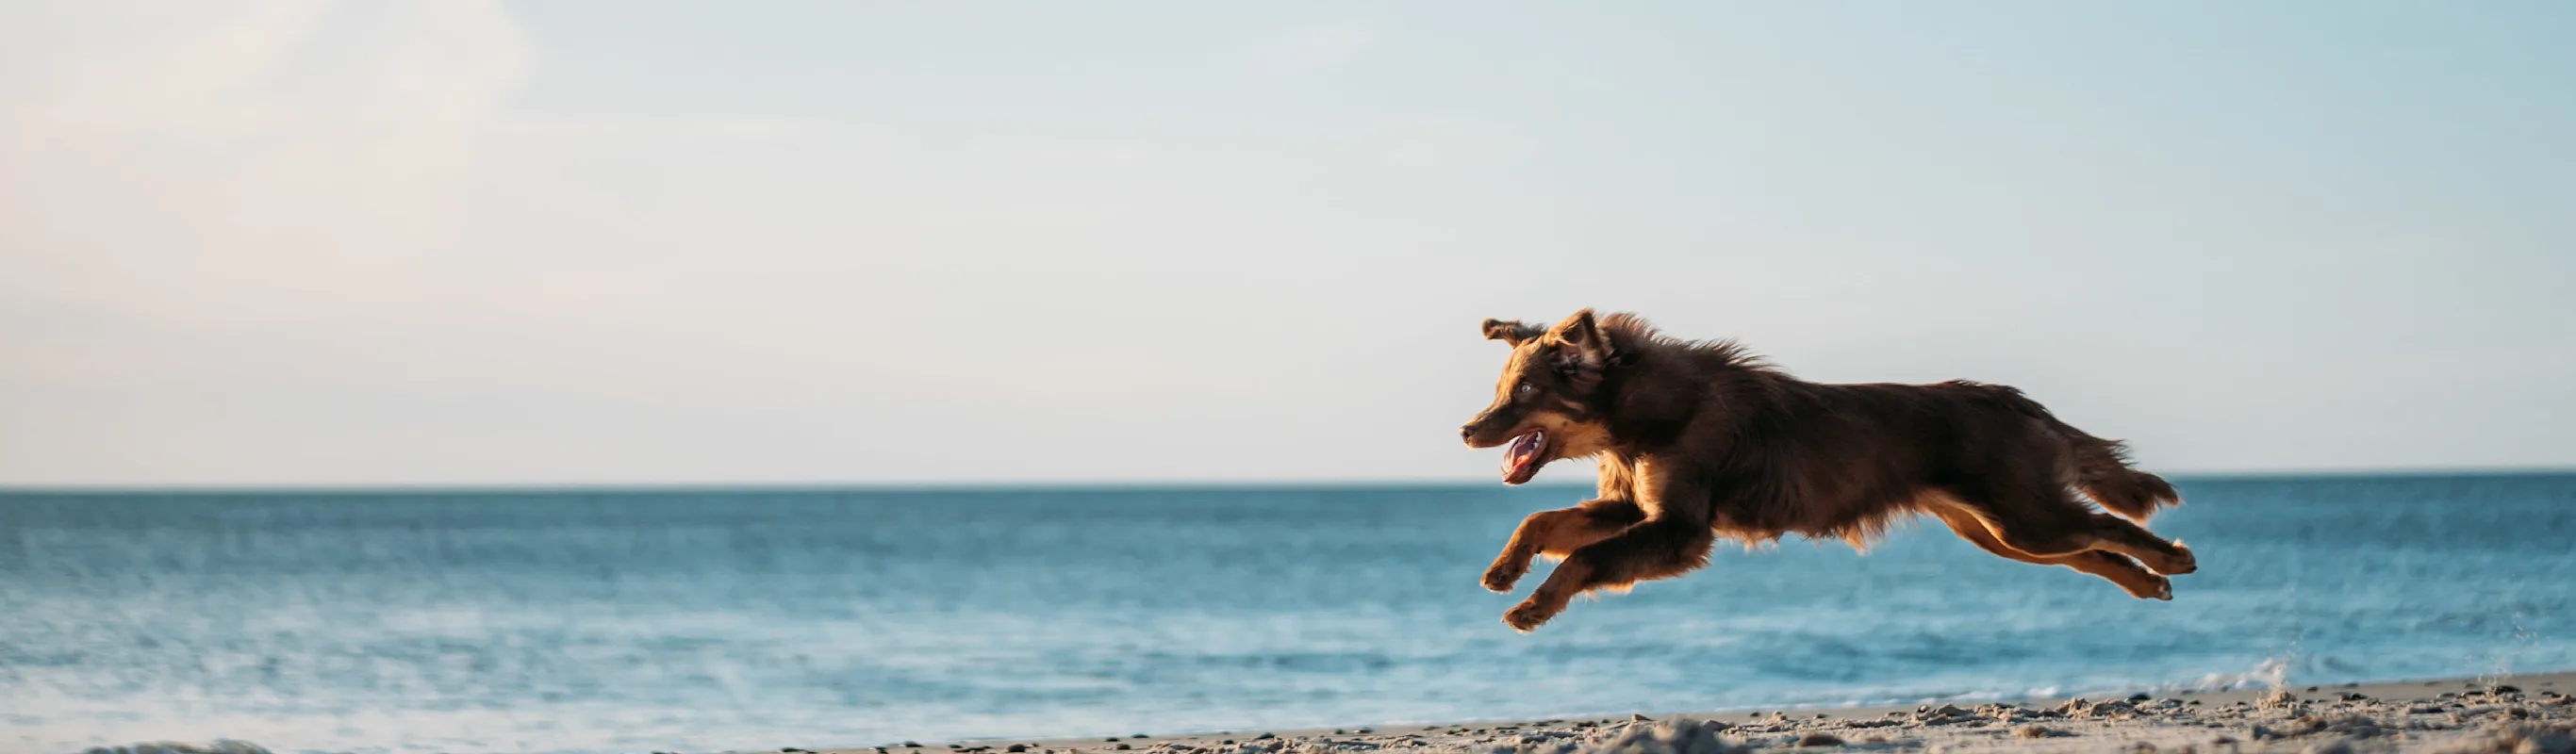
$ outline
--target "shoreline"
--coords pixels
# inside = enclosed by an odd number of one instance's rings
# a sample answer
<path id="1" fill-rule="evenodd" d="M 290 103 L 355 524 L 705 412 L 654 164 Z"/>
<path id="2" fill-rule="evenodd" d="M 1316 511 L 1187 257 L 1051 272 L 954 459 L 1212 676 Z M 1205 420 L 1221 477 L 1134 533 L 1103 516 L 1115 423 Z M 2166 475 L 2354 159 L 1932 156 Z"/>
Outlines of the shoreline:
<path id="1" fill-rule="evenodd" d="M 1960 752 L 2184 751 L 2197 752 L 2496 752 L 2500 754 L 2572 754 L 2576 743 L 2576 671 L 2401 681 L 2133 694 L 2109 697 L 2037 697 L 2003 701 L 1853 706 L 1793 706 L 1755 711 L 1655 712 L 1559 719 L 1293 730 L 1251 730 L 1200 734 L 918 742 L 832 748 L 779 747 L 728 752 L 810 752 L 814 754 L 1353 754 L 1386 750 L 1432 754 L 1728 754 L 1749 749 Z"/>

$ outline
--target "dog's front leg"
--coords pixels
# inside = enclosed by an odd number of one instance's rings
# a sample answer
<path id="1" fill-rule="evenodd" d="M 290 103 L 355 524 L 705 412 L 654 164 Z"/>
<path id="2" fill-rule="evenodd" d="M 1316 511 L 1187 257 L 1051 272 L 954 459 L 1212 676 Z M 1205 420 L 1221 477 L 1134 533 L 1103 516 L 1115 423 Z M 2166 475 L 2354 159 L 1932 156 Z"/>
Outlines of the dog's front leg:
<path id="1" fill-rule="evenodd" d="M 1634 461 L 1626 457 L 1606 453 L 1596 457 L 1597 491 L 1595 498 L 1570 508 L 1541 512 L 1525 519 L 1485 574 L 1481 583 L 1490 590 L 1506 594 L 1529 569 L 1533 558 L 1542 555 L 1563 559 L 1573 550 L 1611 536 L 1647 517 L 1644 511 L 1632 501 L 1636 498 Z"/>
<path id="2" fill-rule="evenodd" d="M 1533 594 L 1503 616 L 1505 624 L 1526 633 L 1563 611 L 1575 596 L 1598 589 L 1623 589 L 1639 581 L 1673 577 L 1705 565 L 1715 537 L 1705 516 L 1707 491 L 1695 484 L 1668 482 L 1641 487 L 1640 494 L 1655 496 L 1639 509 L 1655 511 L 1650 517 L 1603 539 L 1576 547 Z"/>
<path id="3" fill-rule="evenodd" d="M 1536 556 L 1566 557 L 1579 548 L 1610 537 L 1645 518 L 1644 511 L 1630 500 L 1604 498 L 1587 501 L 1576 506 L 1531 514 L 1521 523 L 1481 580 L 1486 589 L 1507 594 L 1521 577 L 1525 576 Z"/>
<path id="4" fill-rule="evenodd" d="M 1715 537 L 1705 523 L 1666 518 L 1646 520 L 1609 538 L 1575 550 L 1532 595 L 1504 615 L 1504 621 L 1515 629 L 1526 633 L 1563 611 L 1575 596 L 1598 589 L 1624 589 L 1638 581 L 1672 577 L 1704 565 Z"/>

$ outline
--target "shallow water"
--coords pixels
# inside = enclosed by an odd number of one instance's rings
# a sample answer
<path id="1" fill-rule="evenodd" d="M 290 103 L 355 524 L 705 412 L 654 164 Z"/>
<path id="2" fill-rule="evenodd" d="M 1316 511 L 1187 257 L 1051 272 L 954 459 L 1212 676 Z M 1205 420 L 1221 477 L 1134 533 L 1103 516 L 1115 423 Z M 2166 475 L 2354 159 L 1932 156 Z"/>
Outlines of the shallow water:
<path id="1" fill-rule="evenodd" d="M 1576 606 L 1532 636 L 1513 634 L 1497 620 L 1514 599 L 1481 590 L 1476 578 L 1522 514 L 1579 501 L 1588 489 L 1465 487 L 1168 490 L 505 492 L 373 494 L 0 494 L 0 751 L 55 752 L 140 740 L 242 738 L 285 752 L 557 752 L 759 750 L 980 737 L 1156 733 L 1748 707 L 2273 682 L 2313 683 L 2576 669 L 2576 475 L 2184 481 L 2189 504 L 2159 517 L 2155 529 L 2193 544 L 2202 564 L 2170 604 L 2136 600 L 2090 575 L 1999 560 L 1928 524 L 1903 530 L 1869 554 L 1796 540 L 1754 554 L 1723 546 L 1708 570 Z"/>

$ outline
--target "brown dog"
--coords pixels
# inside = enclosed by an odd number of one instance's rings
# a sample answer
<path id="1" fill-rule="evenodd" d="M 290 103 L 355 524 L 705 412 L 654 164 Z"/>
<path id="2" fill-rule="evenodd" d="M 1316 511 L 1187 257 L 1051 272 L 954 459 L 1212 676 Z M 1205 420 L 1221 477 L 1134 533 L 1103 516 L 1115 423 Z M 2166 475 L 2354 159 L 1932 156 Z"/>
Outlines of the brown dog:
<path id="1" fill-rule="evenodd" d="M 2161 507 L 2181 502 L 2167 481 L 2129 466 L 2122 444 L 2076 430 L 2012 387 L 1956 381 L 1930 385 L 1812 383 L 1774 369 L 1732 342 L 1686 342 L 1662 336 L 1641 319 L 1623 313 L 1596 318 L 1588 308 L 1544 330 L 1514 321 L 1485 320 L 1484 334 L 1514 346 L 1492 405 L 1461 429 L 1470 448 L 1507 445 L 1504 482 L 1520 485 L 1551 460 L 1590 456 L 1599 463 L 1598 496 L 1577 506 L 1527 516 L 1482 579 L 1487 588 L 1507 594 L 1538 555 L 1564 559 L 1544 583 L 1503 620 L 1525 633 L 1560 613 L 1576 595 L 1684 574 L 1704 565 L 1716 537 L 1763 543 L 1788 534 L 1840 538 L 1859 548 L 1902 516 L 1929 513 L 1981 549 L 2021 562 L 2061 565 L 2108 579 L 2139 598 L 2172 599 L 2168 577 L 2196 570 L 2192 552 L 2139 526 Z M 2095 512 L 2075 491 L 2121 517 Z"/>

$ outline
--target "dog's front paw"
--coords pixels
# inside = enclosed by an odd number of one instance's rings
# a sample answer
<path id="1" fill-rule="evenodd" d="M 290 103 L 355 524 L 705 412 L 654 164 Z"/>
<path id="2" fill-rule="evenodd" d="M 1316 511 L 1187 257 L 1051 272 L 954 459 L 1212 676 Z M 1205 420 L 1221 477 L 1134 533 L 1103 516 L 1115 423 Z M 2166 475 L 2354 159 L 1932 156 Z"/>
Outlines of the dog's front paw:
<path id="1" fill-rule="evenodd" d="M 2148 563 L 2149 567 L 2157 573 L 2168 576 L 2189 574 L 2197 571 L 2196 558 L 2190 549 L 2177 540 L 2173 543 L 2172 552 L 2157 560 L 2162 562 Z"/>
<path id="2" fill-rule="evenodd" d="M 1484 588 L 1494 592 L 1508 594 L 1517 582 L 1527 573 L 1529 566 L 1528 561 L 1507 559 L 1496 561 L 1484 574 L 1481 582 Z"/>
<path id="3" fill-rule="evenodd" d="M 2162 577 L 2153 577 L 2138 585 L 2127 589 L 2134 597 L 2166 601 L 2172 600 L 2173 594 L 2170 581 Z"/>
<path id="4" fill-rule="evenodd" d="M 1540 605 L 1533 599 L 1520 604 L 1503 615 L 1503 622 L 1518 632 L 1527 634 L 1550 619 L 1559 610 Z"/>

